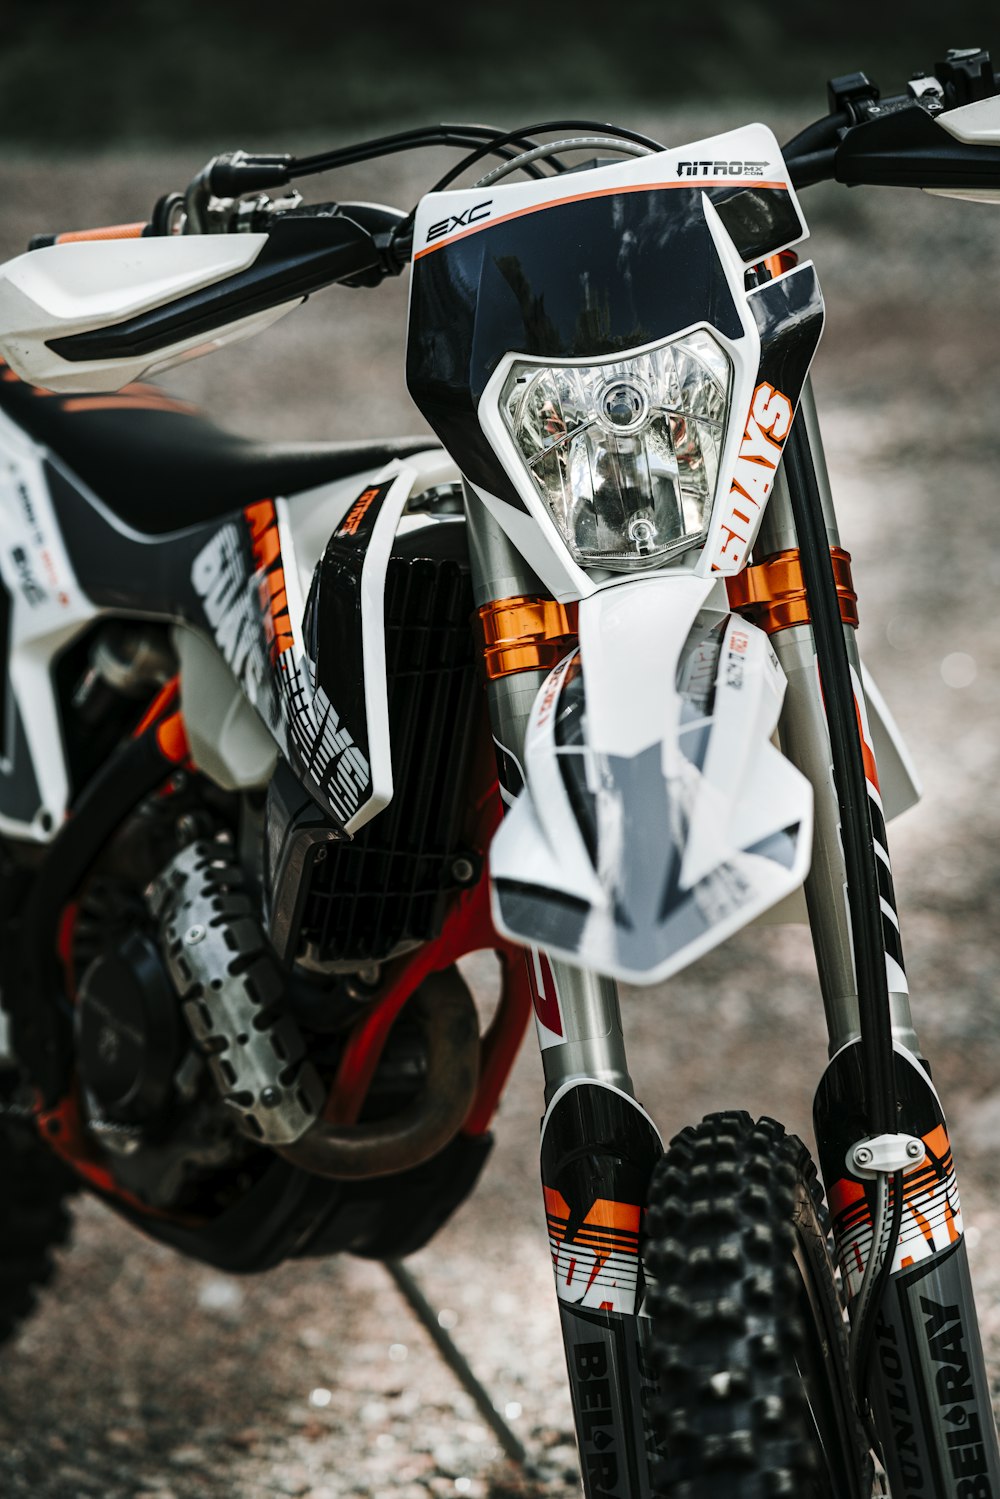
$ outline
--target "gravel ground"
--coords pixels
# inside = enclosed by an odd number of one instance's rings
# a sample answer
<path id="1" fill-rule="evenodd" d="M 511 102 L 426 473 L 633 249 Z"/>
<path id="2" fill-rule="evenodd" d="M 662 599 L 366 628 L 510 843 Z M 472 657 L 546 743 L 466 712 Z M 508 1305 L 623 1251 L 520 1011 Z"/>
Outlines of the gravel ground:
<path id="1" fill-rule="evenodd" d="M 336 1499 L 349 1495 L 569 1495 L 577 1493 L 568 1401 L 537 1184 L 540 1063 L 530 1042 L 520 1056 L 498 1122 L 498 1144 L 475 1197 L 411 1264 L 542 1470 L 534 1483 L 508 1465 L 379 1266 L 350 1260 L 287 1266 L 255 1280 L 225 1279 L 144 1240 L 89 1199 L 77 1208 L 76 1239 L 41 1310 L 0 1363 L 0 1490 L 6 1499 L 255 1499 L 284 1494 Z M 1000 1218 L 995 1142 L 1000 1134 L 1000 1007 L 995 1000 L 1000 914 L 1000 636 L 984 620 L 1000 579 L 1000 507 L 995 503 L 1000 381 L 990 290 L 1000 274 L 998 220 L 988 209 L 894 192 L 821 189 L 805 199 L 830 320 L 814 373 L 844 540 L 855 558 L 865 656 L 896 714 L 923 776 L 924 802 L 892 829 L 902 924 L 918 1027 L 952 1122 L 987 1353 L 995 1381 L 1000 1371 Z M 625 1012 L 639 1094 L 668 1135 L 711 1108 L 738 1106 L 773 1114 L 808 1136 L 811 1095 L 825 1058 L 825 1040 L 811 951 L 804 928 L 747 931 L 667 986 L 627 994 Z M 244 429 L 288 438 L 420 431 L 401 381 L 406 285 L 365 292 L 332 291 L 253 344 L 192 366 L 164 382 Z M 0 255 L 17 253 L 30 231 L 134 217 L 198 165 L 196 157 L 118 155 L 87 164 L 21 159 L 0 164 Z M 333 192 L 410 204 L 438 165 L 424 161 L 346 175 Z M 730 112 L 641 123 L 674 141 L 692 140 L 750 117 Z"/>

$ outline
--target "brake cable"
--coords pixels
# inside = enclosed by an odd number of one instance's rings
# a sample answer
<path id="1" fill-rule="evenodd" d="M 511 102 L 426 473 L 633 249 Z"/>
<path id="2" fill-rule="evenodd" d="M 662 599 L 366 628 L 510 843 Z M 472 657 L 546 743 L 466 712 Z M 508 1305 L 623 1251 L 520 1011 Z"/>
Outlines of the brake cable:
<path id="1" fill-rule="evenodd" d="M 576 119 L 541 122 L 501 135 L 472 151 L 435 183 L 430 192 L 439 192 L 444 190 L 477 161 L 497 148 L 506 146 L 512 143 L 522 143 L 525 137 L 544 132 L 553 132 L 566 129 L 587 131 L 620 138 L 640 145 L 655 153 L 665 150 L 662 144 L 640 133 L 612 124 Z"/>
<path id="2" fill-rule="evenodd" d="M 615 151 L 623 155 L 640 156 L 651 154 L 649 147 L 605 136 L 585 136 L 546 143 L 519 154 L 493 168 L 476 181 L 475 186 L 480 189 L 489 186 L 517 170 L 527 170 L 528 165 L 538 160 L 550 158 L 559 150 L 605 149 Z"/>
<path id="3" fill-rule="evenodd" d="M 535 148 L 537 143 L 524 132 L 515 132 L 509 135 L 494 127 L 472 124 L 447 124 L 443 123 L 408 130 L 292 160 L 288 170 L 290 178 L 306 176 L 406 151 L 436 146 L 469 147 L 482 147 L 485 154 L 492 152 L 508 160 L 514 158 L 520 150 Z M 541 178 L 543 173 L 536 168 L 530 174 Z M 562 162 L 552 161 L 556 170 L 562 170 Z"/>

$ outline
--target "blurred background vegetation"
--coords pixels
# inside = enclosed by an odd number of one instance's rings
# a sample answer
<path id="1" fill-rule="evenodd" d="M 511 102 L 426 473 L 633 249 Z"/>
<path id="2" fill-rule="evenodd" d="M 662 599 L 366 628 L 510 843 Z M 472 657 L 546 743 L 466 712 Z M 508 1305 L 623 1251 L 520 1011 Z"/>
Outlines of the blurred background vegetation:
<path id="1" fill-rule="evenodd" d="M 764 100 L 804 102 L 804 118 L 822 113 L 826 77 L 860 69 L 895 93 L 909 72 L 930 66 L 952 46 L 999 44 L 996 8 L 982 0 L 912 0 L 889 6 L 846 0 L 833 4 L 711 0 L 504 0 L 503 5 L 447 5 L 438 0 L 384 0 L 369 6 L 296 0 L 0 0 L 0 126 L 5 144 L 75 152 L 100 146 L 217 140 L 219 145 L 291 148 L 307 136 L 340 139 L 406 123 L 466 117 L 505 124 L 566 111 L 617 115 L 667 113 L 676 105 Z"/>

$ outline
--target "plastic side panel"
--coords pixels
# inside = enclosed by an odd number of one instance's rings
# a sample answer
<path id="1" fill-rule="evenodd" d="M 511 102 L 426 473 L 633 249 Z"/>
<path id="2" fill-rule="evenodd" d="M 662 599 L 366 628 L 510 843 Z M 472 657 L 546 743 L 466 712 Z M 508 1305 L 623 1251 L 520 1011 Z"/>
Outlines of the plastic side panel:
<path id="1" fill-rule="evenodd" d="M 646 1355 L 649 1321 L 641 1314 L 646 1282 L 638 1248 L 650 1176 L 663 1149 L 656 1128 L 635 1100 L 611 1087 L 591 1082 L 568 1083 L 553 1099 L 543 1121 L 541 1152 L 542 1184 L 586 1498 L 652 1499 L 651 1465 L 657 1455 L 656 1438 L 643 1413 L 659 1387 Z"/>
<path id="2" fill-rule="evenodd" d="M 356 741 L 369 766 L 370 785 L 344 826 L 351 835 L 387 805 L 393 794 L 386 679 L 384 613 L 386 569 L 402 511 L 413 485 L 414 471 L 408 467 L 399 474 L 364 488 L 333 533 L 316 573 L 302 626 L 306 653 L 312 659 L 317 695 L 323 695 L 352 726 Z"/>
<path id="3" fill-rule="evenodd" d="M 58 709 L 50 670 L 56 655 L 98 612 L 81 588 L 59 524 L 41 452 L 11 421 L 0 415 L 0 580 L 6 603 L 6 627 L 0 648 L 4 650 L 0 755 L 0 833 L 47 843 L 64 819 L 69 791 Z"/>
<path id="4" fill-rule="evenodd" d="M 886 821 L 892 820 L 920 801 L 921 789 L 917 772 L 901 733 L 881 693 L 866 667 L 862 663 L 862 681 L 867 702 L 872 739 Z"/>

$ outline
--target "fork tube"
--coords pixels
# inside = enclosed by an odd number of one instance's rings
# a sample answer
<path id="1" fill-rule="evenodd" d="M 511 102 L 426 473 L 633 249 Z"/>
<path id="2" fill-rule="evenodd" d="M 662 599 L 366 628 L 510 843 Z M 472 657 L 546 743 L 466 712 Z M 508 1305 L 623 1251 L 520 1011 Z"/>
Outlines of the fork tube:
<path id="1" fill-rule="evenodd" d="M 894 1046 L 895 1097 L 890 1100 L 891 1127 L 924 1142 L 926 1158 L 907 1175 L 892 1179 L 891 1195 L 902 1180 L 901 1216 L 887 1281 L 878 1293 L 871 1353 L 859 1374 L 859 1399 L 870 1399 L 892 1495 L 954 1499 L 995 1499 L 1000 1493 L 1000 1459 L 970 1277 L 957 1185 L 945 1118 L 927 1070 L 917 1054 L 896 923 L 889 929 L 886 905 L 895 908 L 880 808 L 870 794 L 868 810 L 879 873 L 883 935 L 886 957 Z M 848 1154 L 872 1109 L 866 1061 L 859 1035 L 858 992 L 853 962 L 837 794 L 832 777 L 830 739 L 820 691 L 811 624 L 779 629 L 770 638 L 789 681 L 780 729 L 783 750 L 814 784 L 816 825 L 813 863 L 806 890 L 833 1055 L 817 1091 L 814 1109 L 815 1132 L 831 1207 L 833 1232 L 852 1317 L 868 1259 L 874 1251 L 874 1185 L 848 1165 Z M 759 556 L 798 547 L 788 487 L 784 477 L 775 486 L 758 544 Z M 830 545 L 839 544 L 814 407 L 807 386 L 801 409 Z M 855 697 L 861 696 L 859 659 L 853 629 L 844 625 L 849 663 L 855 674 Z M 866 782 L 877 781 L 877 771 L 866 763 Z"/>
<path id="2" fill-rule="evenodd" d="M 653 1499 L 652 1470 L 661 1455 L 649 1413 L 659 1386 L 648 1354 L 649 1319 L 639 1314 L 646 1289 L 639 1249 L 642 1215 L 651 1175 L 662 1149 L 656 1128 L 634 1098 L 626 1060 L 617 987 L 609 978 L 580 970 L 535 950 L 527 954 L 545 1081 L 540 1167 L 548 1230 L 586 1499 Z M 477 606 L 543 597 L 545 590 L 473 491 L 466 492 L 473 590 Z M 488 679 L 487 696 L 503 800 L 509 808 L 524 786 L 523 745 L 530 711 L 547 671 L 514 669 Z"/>
<path id="3" fill-rule="evenodd" d="M 770 639 L 788 682 L 779 730 L 783 751 L 811 782 L 815 791 L 815 826 L 812 864 L 805 888 L 830 1041 L 830 1055 L 860 1036 L 858 1001 L 847 896 L 847 876 L 840 836 L 840 815 L 833 777 L 827 720 L 820 689 L 812 627 L 806 623 L 777 631 Z M 798 548 L 786 476 L 780 467 L 755 548 L 755 555 L 766 556 Z M 830 547 L 839 547 L 840 541 L 811 388 L 807 381 L 797 420 L 804 420 L 816 473 Z M 898 982 L 890 985 L 890 1006 L 894 1040 L 919 1056 L 907 992 Z M 843 626 L 849 661 L 860 683 L 860 662 L 854 628 Z M 899 978 L 905 983 L 900 962 Z"/>
<path id="4" fill-rule="evenodd" d="M 627 1067 L 617 987 L 613 981 L 536 953 L 530 963 L 546 1086 L 546 1103 L 570 1079 L 583 1078 L 607 1083 L 630 1094 L 634 1091 Z M 502 599 L 544 594 L 543 586 L 473 491 L 466 491 L 474 597 L 477 606 Z M 488 703 L 505 804 L 509 805 L 523 786 L 522 748 L 531 707 L 547 672 L 530 669 L 496 677 L 487 684 Z"/>

